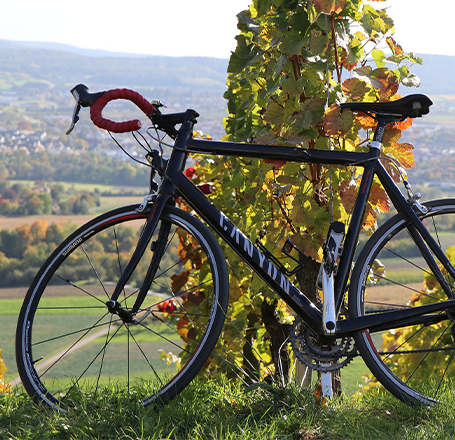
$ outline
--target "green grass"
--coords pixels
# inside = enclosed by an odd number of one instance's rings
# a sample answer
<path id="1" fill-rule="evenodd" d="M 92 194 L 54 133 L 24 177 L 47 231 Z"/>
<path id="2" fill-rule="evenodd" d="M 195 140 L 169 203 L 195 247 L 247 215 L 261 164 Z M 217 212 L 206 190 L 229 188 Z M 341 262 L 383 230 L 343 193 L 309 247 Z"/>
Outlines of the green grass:
<path id="1" fill-rule="evenodd" d="M 324 406 L 318 405 L 311 389 L 299 391 L 295 388 L 275 389 L 266 385 L 248 390 L 241 386 L 223 381 L 194 381 L 179 397 L 167 404 L 142 407 L 137 400 L 147 394 L 146 386 L 131 393 L 124 389 L 118 389 L 113 385 L 106 385 L 97 395 L 88 396 L 75 390 L 71 393 L 72 407 L 66 415 L 34 404 L 24 393 L 12 393 L 0 397 L 0 438 L 17 439 L 150 439 L 256 439 L 369 440 L 392 439 L 390 440 L 451 439 L 455 434 L 455 406 L 452 398 L 447 405 L 434 408 L 414 408 L 407 406 L 388 394 L 376 391 L 353 399 L 344 397 L 335 399 Z"/>

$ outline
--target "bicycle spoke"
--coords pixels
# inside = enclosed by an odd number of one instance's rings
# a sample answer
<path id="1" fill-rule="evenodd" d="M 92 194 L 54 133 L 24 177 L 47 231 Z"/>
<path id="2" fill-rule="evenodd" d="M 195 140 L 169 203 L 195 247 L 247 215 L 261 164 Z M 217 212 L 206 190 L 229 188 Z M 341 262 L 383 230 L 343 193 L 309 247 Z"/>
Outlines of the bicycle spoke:
<path id="1" fill-rule="evenodd" d="M 409 224 L 398 216 L 385 223 L 373 236 L 367 244 L 357 262 L 359 269 L 353 272 L 353 279 L 367 280 L 364 284 L 354 281 L 355 285 L 350 293 L 349 301 L 360 315 L 379 313 L 393 309 L 397 310 L 435 304 L 447 300 L 447 288 L 453 289 L 453 281 L 450 275 L 451 267 L 443 267 L 443 263 L 437 259 L 433 262 L 434 255 L 427 245 L 426 254 L 422 255 L 421 242 L 416 243 L 408 231 Z M 440 400 L 455 371 L 455 342 L 453 334 L 452 310 L 448 309 L 427 315 L 423 324 L 396 327 L 393 321 L 389 323 L 391 330 L 372 333 L 365 331 L 357 344 L 359 351 L 372 371 L 387 389 L 403 400 L 428 405 L 435 405 Z M 455 244 L 454 228 L 455 224 L 455 201 L 433 201 L 426 204 L 428 211 L 423 217 L 424 225 L 433 238 L 435 243 L 451 260 L 454 256 L 452 248 Z M 373 267 L 377 266 L 377 261 L 382 262 L 375 277 L 376 285 L 368 284 L 368 275 Z M 430 267 L 437 267 L 435 276 Z M 357 296 L 352 298 L 355 291 Z"/>
<path id="2" fill-rule="evenodd" d="M 105 302 L 100 299 L 85 289 L 81 286 L 80 286 L 68 279 L 64 278 L 57 273 L 54 274 L 54 275 L 66 283 L 77 289 L 82 292 L 101 303 L 101 304 L 105 305 Z"/>
<path id="3" fill-rule="evenodd" d="M 105 348 L 104 348 L 99 370 L 95 389 L 95 393 L 96 393 L 98 389 L 99 383 L 101 377 L 102 369 L 104 364 L 104 360 L 106 352 Z M 111 320 L 109 323 L 108 331 L 106 335 L 106 339 L 105 346 L 106 348 L 107 342 L 109 339 L 110 331 L 112 322 L 112 318 L 111 316 Z"/>
<path id="4" fill-rule="evenodd" d="M 416 372 L 417 370 L 423 363 L 427 358 L 432 351 L 432 348 L 434 348 L 442 338 L 445 333 L 449 327 L 448 325 L 438 338 L 434 343 L 431 349 L 430 347 L 427 352 L 418 365 L 417 365 L 409 376 L 407 380 L 408 381 L 410 381 Z"/>
<path id="5" fill-rule="evenodd" d="M 57 341 L 57 340 L 80 333 L 92 330 L 93 329 L 103 327 L 107 325 L 107 323 L 102 323 L 85 328 L 70 332 L 64 333 L 60 335 L 47 339 L 39 341 L 40 342 L 33 342 L 31 345 L 32 347 L 49 342 Z M 98 322 L 105 318 L 110 313 L 106 313 Z M 117 320 L 112 322 L 114 323 L 121 322 L 120 318 Z"/>
<path id="6" fill-rule="evenodd" d="M 454 358 L 455 352 L 455 346 L 450 356 L 450 357 L 447 362 L 446 367 L 443 374 L 442 375 L 438 385 L 436 389 L 433 397 L 435 397 L 436 398 L 439 392 L 440 388 L 443 383 L 443 381 L 447 374 L 451 363 Z"/>
<path id="7" fill-rule="evenodd" d="M 100 355 L 100 354 L 104 352 L 107 346 L 110 342 L 115 336 L 122 326 L 120 326 L 111 337 L 108 341 L 106 341 L 102 348 L 92 360 L 75 381 L 68 391 L 67 389 L 66 395 L 62 398 L 64 399 L 68 396 L 74 387 L 75 387 L 90 368 L 96 361 Z"/>
<path id="8" fill-rule="evenodd" d="M 81 246 L 81 248 L 87 259 L 92 268 L 95 275 L 104 291 L 107 298 L 110 298 L 101 279 L 98 274 L 98 273 L 93 264 L 84 247 L 85 246 Z"/>
<path id="9" fill-rule="evenodd" d="M 81 336 L 81 337 L 67 348 L 63 350 L 63 351 L 51 365 L 43 372 L 41 376 L 43 376 L 60 361 L 65 356 L 72 350 L 76 347 L 78 343 L 79 343 L 83 340 L 85 336 L 87 336 L 94 327 L 94 326 L 90 328 Z M 98 323 L 102 318 L 95 324 L 99 324 Z M 54 338 L 54 340 L 56 339 L 58 338 Z"/>
<path id="10" fill-rule="evenodd" d="M 25 368 L 33 372 L 25 376 L 26 387 L 36 389 L 41 399 L 57 407 L 64 402 L 76 386 L 92 395 L 98 394 L 107 381 L 114 381 L 129 392 L 149 379 L 153 393 L 142 401 L 146 404 L 157 398 L 171 398 L 190 381 L 206 363 L 222 327 L 223 316 L 219 311 L 228 307 L 228 279 L 225 261 L 217 242 L 202 224 L 185 212 L 169 206 L 163 223 L 159 223 L 149 243 L 154 243 L 158 238 L 166 240 L 159 264 L 159 273 L 153 279 L 153 289 L 146 294 L 147 307 L 142 306 L 131 322 L 128 313 L 137 300 L 153 259 L 154 245 L 147 246 L 142 257 L 132 265 L 134 269 L 118 300 L 121 308 L 113 314 L 108 310 L 105 299 L 112 286 L 116 286 L 126 267 L 135 254 L 139 234 L 144 234 L 144 228 L 138 229 L 146 220 L 148 213 L 138 213 L 134 207 L 123 208 L 124 216 L 119 210 L 104 215 L 75 233 L 75 238 L 70 237 L 65 243 L 73 243 L 55 252 L 66 252 L 65 258 L 51 258 L 46 277 L 39 277 L 35 282 L 36 299 L 31 308 L 22 336 L 28 351 L 35 353 L 22 359 Z"/>
<path id="11" fill-rule="evenodd" d="M 128 328 L 128 334 L 131 336 L 135 343 L 137 347 L 148 364 L 152 370 L 156 378 L 162 386 L 163 385 L 164 385 L 160 377 L 150 361 L 138 342 L 134 336 L 130 331 Z"/>

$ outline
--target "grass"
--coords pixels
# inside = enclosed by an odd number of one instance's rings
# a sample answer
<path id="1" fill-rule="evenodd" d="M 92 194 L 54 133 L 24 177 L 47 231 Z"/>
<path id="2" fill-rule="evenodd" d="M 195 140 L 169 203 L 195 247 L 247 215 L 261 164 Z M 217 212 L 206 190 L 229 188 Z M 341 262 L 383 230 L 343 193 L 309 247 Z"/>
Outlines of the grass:
<path id="1" fill-rule="evenodd" d="M 179 397 L 167 404 L 144 407 L 137 402 L 138 398 L 144 395 L 144 390 L 137 390 L 129 395 L 126 390 L 108 386 L 94 396 L 87 396 L 75 390 L 71 397 L 73 406 L 66 415 L 35 404 L 23 393 L 0 396 L 0 438 L 17 439 L 156 439 L 290 439 L 334 440 L 345 439 L 361 440 L 400 439 L 450 439 L 455 437 L 455 411 L 453 399 L 446 405 L 434 408 L 414 408 L 407 406 L 391 396 L 377 391 L 354 398 L 337 398 L 323 406 L 318 405 L 313 390 L 306 389 L 301 391 L 295 388 L 275 389 L 266 385 L 249 390 L 225 381 L 207 381 L 198 380 L 189 385 Z"/>
<path id="2" fill-rule="evenodd" d="M 88 191 L 93 192 L 96 188 L 101 192 L 111 192 L 120 195 L 125 192 L 132 191 L 136 192 L 140 192 L 141 189 L 145 189 L 141 187 L 129 186 L 118 186 L 106 184 L 87 183 L 75 182 L 53 181 L 51 182 L 43 182 L 47 185 L 58 185 L 62 186 L 63 190 L 66 191 L 70 189 L 77 191 Z M 29 180 L 11 179 L 10 182 L 12 184 L 16 184 L 27 185 L 32 187 L 36 184 L 34 180 Z"/>

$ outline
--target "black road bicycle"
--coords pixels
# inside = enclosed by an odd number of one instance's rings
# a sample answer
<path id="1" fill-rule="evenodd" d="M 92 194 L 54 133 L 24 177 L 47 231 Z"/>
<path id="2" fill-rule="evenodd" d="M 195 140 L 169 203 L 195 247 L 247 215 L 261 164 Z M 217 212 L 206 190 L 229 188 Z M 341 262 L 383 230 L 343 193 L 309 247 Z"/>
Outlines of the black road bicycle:
<path id="1" fill-rule="evenodd" d="M 71 90 L 76 102 L 70 132 L 78 120 L 81 107 L 90 107 L 92 121 L 99 127 L 114 133 L 137 131 L 141 123 L 136 120 L 119 123 L 101 117 L 103 108 L 112 99 L 130 99 L 147 115 L 157 133 L 164 133 L 173 141 L 170 158 L 164 158 L 163 149 L 148 148 L 147 158 L 151 168 L 150 193 L 142 204 L 122 207 L 99 216 L 78 229 L 57 248 L 41 268 L 29 289 L 19 316 L 16 343 L 18 369 L 25 389 L 37 401 L 65 411 L 73 390 L 81 389 L 94 394 L 100 385 L 119 384 L 147 394 L 142 404 L 171 399 L 184 389 L 209 360 L 223 326 L 228 305 L 229 290 L 227 264 L 219 243 L 207 226 L 190 212 L 176 207 L 176 199 L 181 198 L 220 237 L 291 307 L 296 316 L 290 338 L 296 357 L 312 368 L 324 372 L 335 371 L 359 354 L 375 377 L 395 396 L 408 403 L 435 404 L 451 384 L 455 363 L 455 308 L 454 289 L 455 269 L 446 254 L 454 239 L 455 199 L 437 200 L 422 203 L 405 180 L 407 196 L 403 195 L 385 169 L 380 155 L 387 124 L 428 114 L 432 101 L 425 95 L 411 95 L 394 102 L 341 104 L 341 108 L 370 115 L 378 122 L 367 152 L 350 152 L 193 139 L 192 135 L 198 114 L 194 111 L 165 115 L 160 112 L 161 102 L 150 103 L 134 91 L 121 89 L 91 94 L 83 84 Z M 323 308 L 312 303 L 293 282 L 295 269 L 303 269 L 298 259 L 293 268 L 278 261 L 259 243 L 255 244 L 228 219 L 184 173 L 191 153 L 268 159 L 364 168 L 361 184 L 349 226 L 333 222 L 326 238 L 318 283 L 323 293 Z M 372 182 L 378 177 L 397 212 L 373 234 L 361 251 L 352 267 Z M 410 276 L 410 282 L 403 278 L 403 273 Z"/>

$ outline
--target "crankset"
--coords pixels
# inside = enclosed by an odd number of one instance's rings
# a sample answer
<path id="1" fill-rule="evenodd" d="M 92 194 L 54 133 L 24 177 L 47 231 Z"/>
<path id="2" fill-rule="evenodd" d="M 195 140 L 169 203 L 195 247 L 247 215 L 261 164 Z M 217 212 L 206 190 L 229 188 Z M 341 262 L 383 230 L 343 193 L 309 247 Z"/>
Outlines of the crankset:
<path id="1" fill-rule="evenodd" d="M 296 318 L 291 328 L 290 339 L 291 345 L 296 356 L 301 363 L 316 371 L 325 372 L 337 371 L 347 365 L 358 353 L 353 338 L 349 336 L 335 339 L 330 343 L 321 344 L 318 339 L 309 329 L 300 318 Z"/>

